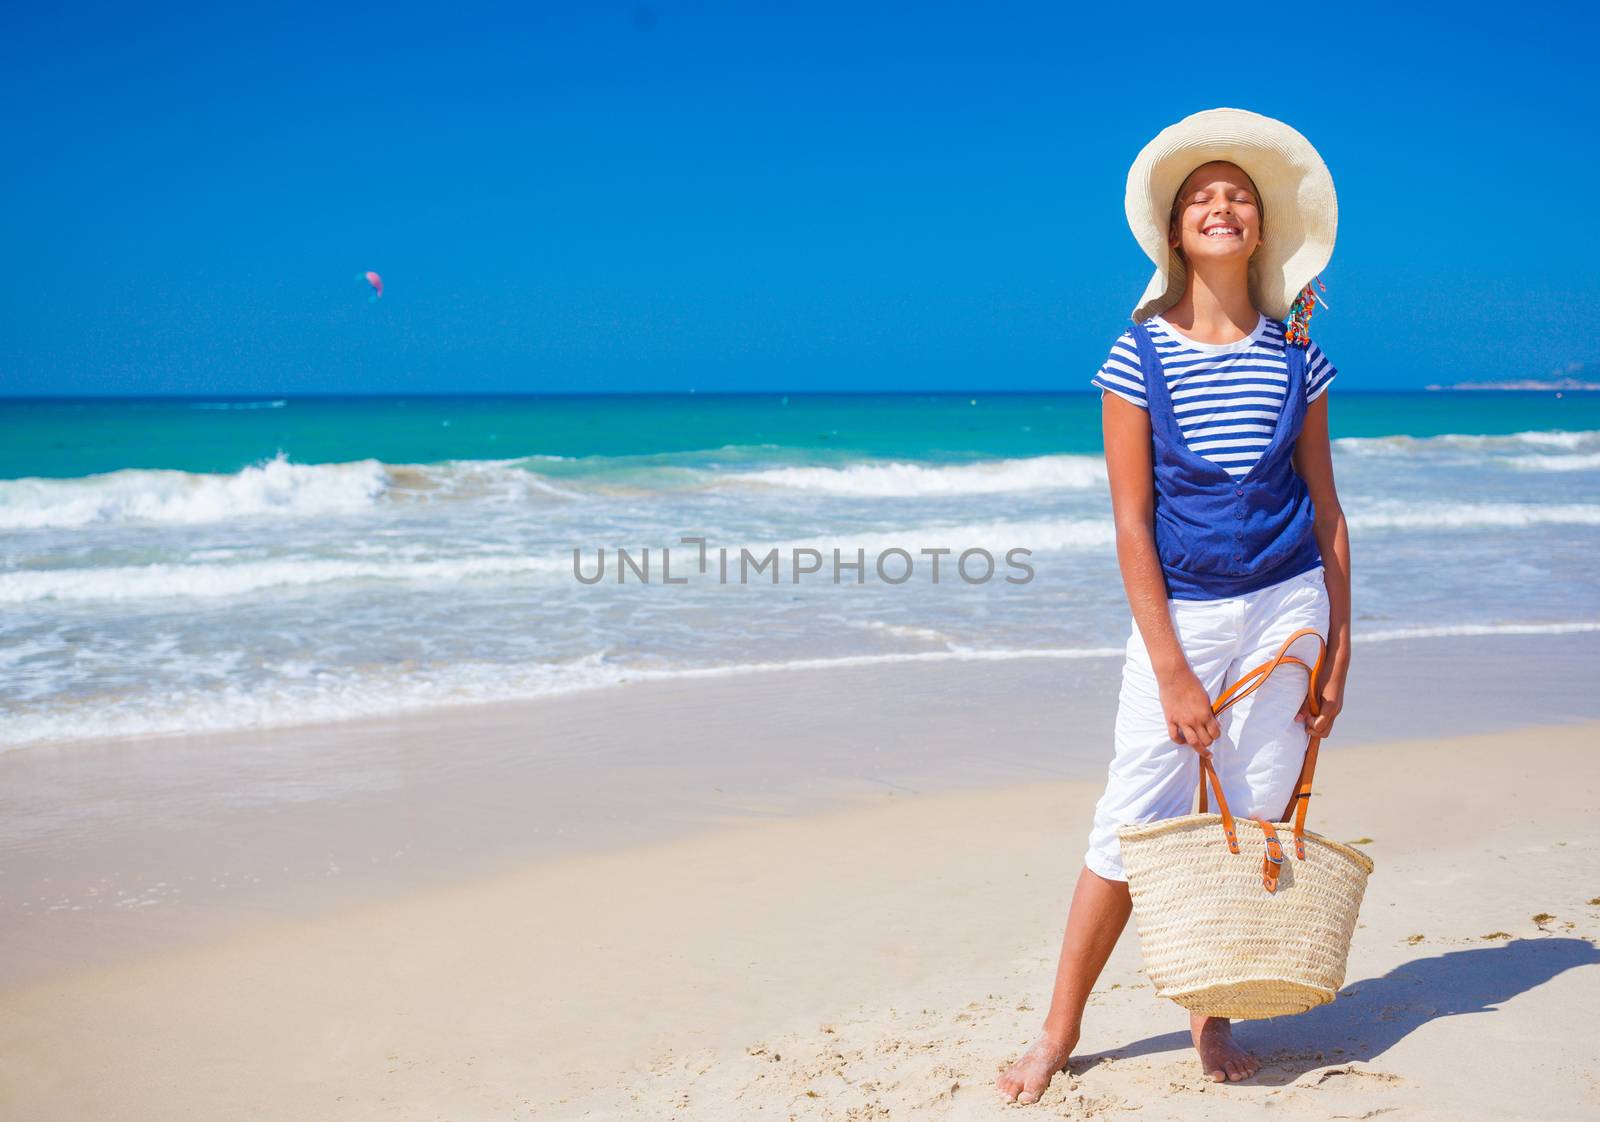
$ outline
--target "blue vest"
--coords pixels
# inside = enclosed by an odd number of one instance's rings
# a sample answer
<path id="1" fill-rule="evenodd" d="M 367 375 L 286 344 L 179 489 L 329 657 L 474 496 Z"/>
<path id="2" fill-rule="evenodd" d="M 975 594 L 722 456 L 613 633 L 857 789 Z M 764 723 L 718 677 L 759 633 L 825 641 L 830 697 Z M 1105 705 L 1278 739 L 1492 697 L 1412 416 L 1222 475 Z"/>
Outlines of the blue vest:
<path id="1" fill-rule="evenodd" d="M 1307 572 L 1323 562 L 1313 529 L 1313 505 L 1304 482 L 1294 470 L 1291 458 L 1306 412 L 1305 349 L 1287 344 L 1288 393 L 1269 444 L 1248 474 L 1236 481 L 1222 466 L 1189 450 L 1179 429 L 1158 354 L 1143 324 L 1135 324 L 1131 330 L 1140 356 L 1152 433 L 1154 476 L 1154 535 L 1170 599 L 1207 600 L 1240 596 Z"/>

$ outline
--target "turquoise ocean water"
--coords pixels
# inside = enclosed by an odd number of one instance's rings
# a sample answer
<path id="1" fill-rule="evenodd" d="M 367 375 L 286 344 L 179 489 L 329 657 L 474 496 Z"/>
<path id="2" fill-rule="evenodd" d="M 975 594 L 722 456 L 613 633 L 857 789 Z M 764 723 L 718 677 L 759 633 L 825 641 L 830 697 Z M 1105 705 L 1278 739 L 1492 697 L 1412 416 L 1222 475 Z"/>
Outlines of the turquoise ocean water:
<path id="1" fill-rule="evenodd" d="M 0 400 L 0 746 L 96 736 L 273 725 L 595 688 L 638 677 L 728 673 L 838 659 L 1003 659 L 1040 651 L 1063 660 L 1116 656 L 1128 631 L 1100 447 L 1097 393 L 956 395 L 773 395 L 43 400 Z M 1351 524 L 1357 635 L 1374 642 L 1418 634 L 1552 633 L 1600 629 L 1600 393 L 1340 391 L 1329 397 L 1341 497 Z M 616 549 L 652 558 L 651 580 L 616 579 Z M 739 550 L 777 551 L 778 566 L 738 581 Z M 606 550 L 607 578 L 592 585 L 574 577 L 573 550 L 587 574 Z M 962 551 L 986 551 L 998 564 L 984 581 L 981 552 L 958 574 L 951 569 Z M 833 550 L 865 567 L 831 581 Z M 685 536 L 706 539 L 708 571 L 700 573 Z M 673 585 L 662 582 L 660 549 L 673 546 Z M 928 551 L 947 550 L 940 581 L 931 580 Z M 1011 550 L 1025 550 L 1028 580 L 1005 563 Z M 733 550 L 731 580 L 720 579 L 717 549 Z M 810 549 L 822 560 L 819 573 L 793 572 Z"/>
<path id="2" fill-rule="evenodd" d="M 767 458 L 809 462 L 871 457 L 937 462 L 1101 452 L 1098 393 L 1089 391 L 1062 394 L 568 396 L 243 399 L 0 399 L 0 480 L 31 476 L 69 478 L 133 467 L 229 473 L 284 455 L 295 463 L 313 464 L 372 459 L 395 465 L 553 455 L 587 462 L 572 470 L 606 470 L 602 458 L 668 455 L 715 462 L 759 448 Z M 1329 400 L 1335 436 L 1372 437 L 1600 430 L 1600 392 L 1345 392 Z"/>

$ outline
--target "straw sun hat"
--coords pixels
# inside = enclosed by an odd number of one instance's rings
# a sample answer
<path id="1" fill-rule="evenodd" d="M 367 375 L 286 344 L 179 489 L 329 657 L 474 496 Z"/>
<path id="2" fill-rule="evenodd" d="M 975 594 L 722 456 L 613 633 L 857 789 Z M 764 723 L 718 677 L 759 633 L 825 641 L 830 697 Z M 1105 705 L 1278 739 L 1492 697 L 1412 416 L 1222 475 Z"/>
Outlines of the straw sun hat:
<path id="1" fill-rule="evenodd" d="M 1140 151 L 1128 174 L 1125 205 L 1129 225 L 1140 246 L 1156 265 L 1156 271 L 1132 315 L 1138 323 L 1175 305 L 1186 286 L 1186 266 L 1167 240 L 1175 195 L 1192 170 L 1212 161 L 1231 161 L 1251 177 L 1259 192 L 1262 205 L 1262 242 L 1250 261 L 1249 278 L 1252 299 L 1259 309 L 1277 320 L 1288 318 L 1298 295 L 1330 261 L 1337 227 L 1337 203 L 1332 177 L 1320 156 L 1307 139 L 1286 123 L 1245 110 L 1219 107 L 1194 114 L 1164 129 Z"/>

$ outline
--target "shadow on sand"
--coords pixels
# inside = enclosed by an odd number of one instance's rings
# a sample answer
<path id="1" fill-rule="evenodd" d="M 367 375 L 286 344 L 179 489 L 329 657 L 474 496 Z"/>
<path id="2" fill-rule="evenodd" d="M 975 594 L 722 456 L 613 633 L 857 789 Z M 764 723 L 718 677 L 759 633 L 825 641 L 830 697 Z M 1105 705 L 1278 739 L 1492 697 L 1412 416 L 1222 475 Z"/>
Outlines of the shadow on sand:
<path id="1" fill-rule="evenodd" d="M 1236 1037 L 1262 1061 L 1262 1069 L 1251 1083 L 1272 1085 L 1290 1083 L 1308 1071 L 1331 1064 L 1373 1060 L 1417 1028 L 1442 1017 L 1496 1012 L 1497 1006 L 1576 967 L 1600 964 L 1600 949 L 1585 939 L 1555 937 L 1515 940 L 1503 944 L 1449 952 L 1404 963 L 1385 975 L 1348 984 L 1334 1002 L 1291 1017 L 1237 1023 Z M 1078 1075 L 1104 1061 L 1191 1048 L 1189 1032 L 1181 1031 L 1147 1038 L 1116 1049 L 1074 1058 L 1070 1069 Z"/>

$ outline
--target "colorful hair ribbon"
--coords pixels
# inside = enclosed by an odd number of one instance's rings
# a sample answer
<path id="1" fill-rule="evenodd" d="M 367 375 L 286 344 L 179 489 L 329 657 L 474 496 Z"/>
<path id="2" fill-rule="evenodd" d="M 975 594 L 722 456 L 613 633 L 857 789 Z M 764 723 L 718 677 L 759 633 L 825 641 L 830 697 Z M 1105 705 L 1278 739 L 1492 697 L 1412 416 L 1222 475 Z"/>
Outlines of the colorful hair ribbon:
<path id="1" fill-rule="evenodd" d="M 1326 287 L 1319 274 L 1298 293 L 1290 309 L 1290 314 L 1286 323 L 1286 339 L 1288 343 L 1302 347 L 1309 345 L 1309 323 L 1318 302 L 1325 310 L 1329 307 L 1318 291 L 1325 292 Z"/>

